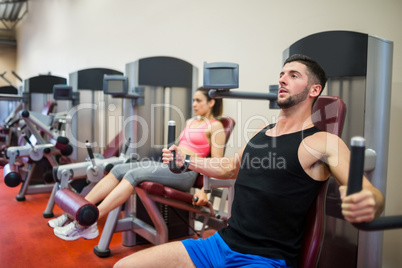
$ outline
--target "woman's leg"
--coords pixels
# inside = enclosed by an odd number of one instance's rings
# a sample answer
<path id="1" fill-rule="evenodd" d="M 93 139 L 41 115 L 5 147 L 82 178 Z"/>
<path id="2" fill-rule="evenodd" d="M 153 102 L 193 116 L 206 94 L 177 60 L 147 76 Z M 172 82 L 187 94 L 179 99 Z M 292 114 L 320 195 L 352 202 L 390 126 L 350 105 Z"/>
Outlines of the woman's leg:
<path id="1" fill-rule="evenodd" d="M 112 173 L 109 172 L 105 177 L 101 179 L 85 197 L 85 199 L 93 204 L 97 204 L 98 203 L 102 200 L 117 186 L 119 182 Z"/>
<path id="2" fill-rule="evenodd" d="M 133 192 L 134 188 L 128 181 L 123 178 L 121 182 L 110 192 L 98 206 L 99 214 L 99 218 L 100 218 L 107 214 L 114 209 L 126 202 L 130 196 Z"/>
<path id="3" fill-rule="evenodd" d="M 85 197 L 86 200 L 94 204 L 96 204 L 103 200 L 119 183 L 123 177 L 129 170 L 131 168 L 131 164 L 120 164 L 122 165 L 117 165 L 103 178 L 97 183 L 94 187 Z"/>
<path id="4" fill-rule="evenodd" d="M 124 175 L 129 169 L 131 165 L 125 164 L 120 164 L 122 165 L 117 165 L 103 178 L 97 183 L 85 197 L 85 199 L 93 204 L 97 204 L 105 198 L 118 184 Z M 65 212 L 64 214 L 54 219 L 48 221 L 48 225 L 53 228 L 61 227 L 72 220 L 70 217 L 70 220 Z"/>
<path id="5" fill-rule="evenodd" d="M 151 181 L 160 183 L 164 185 L 184 191 L 188 191 L 194 183 L 198 173 L 190 172 L 179 174 L 173 174 L 166 166 L 159 162 L 146 161 L 148 162 L 141 162 L 137 163 L 136 168 L 132 169 L 128 172 L 126 174 L 119 184 L 111 191 L 98 207 L 99 211 L 99 218 L 100 218 L 108 213 L 112 210 L 121 205 L 129 198 L 133 191 L 135 186 L 144 181 Z"/>
<path id="6" fill-rule="evenodd" d="M 125 174 L 124 178 L 131 183 L 134 187 L 144 181 L 149 181 L 156 182 L 169 187 L 182 191 L 187 191 L 193 186 L 198 173 L 192 171 L 183 173 L 177 174 L 171 172 L 168 167 L 160 162 L 151 162 L 143 162 L 135 169 L 130 171 Z"/>

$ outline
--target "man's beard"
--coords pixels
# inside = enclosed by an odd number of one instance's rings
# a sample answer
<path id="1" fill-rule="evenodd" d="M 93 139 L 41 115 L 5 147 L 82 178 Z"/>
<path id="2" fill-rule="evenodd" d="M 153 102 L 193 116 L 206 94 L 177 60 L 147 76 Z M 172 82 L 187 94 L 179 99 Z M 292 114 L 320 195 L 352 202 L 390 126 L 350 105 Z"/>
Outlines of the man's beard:
<path id="1" fill-rule="evenodd" d="M 293 96 L 289 96 L 289 97 L 283 100 L 278 100 L 277 105 L 282 109 L 286 109 L 298 104 L 303 101 L 307 98 L 309 92 L 309 88 L 307 86 L 303 91 Z"/>

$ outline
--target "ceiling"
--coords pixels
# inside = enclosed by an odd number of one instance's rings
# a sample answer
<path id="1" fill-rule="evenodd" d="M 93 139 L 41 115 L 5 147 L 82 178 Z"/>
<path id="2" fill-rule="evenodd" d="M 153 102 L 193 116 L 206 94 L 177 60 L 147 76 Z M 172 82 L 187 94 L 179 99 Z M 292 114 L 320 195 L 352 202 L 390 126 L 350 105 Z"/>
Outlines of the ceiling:
<path id="1" fill-rule="evenodd" d="M 16 39 L 15 28 L 17 24 L 24 16 L 28 11 L 28 0 L 0 0 L 0 45 L 11 46 L 16 46 Z"/>

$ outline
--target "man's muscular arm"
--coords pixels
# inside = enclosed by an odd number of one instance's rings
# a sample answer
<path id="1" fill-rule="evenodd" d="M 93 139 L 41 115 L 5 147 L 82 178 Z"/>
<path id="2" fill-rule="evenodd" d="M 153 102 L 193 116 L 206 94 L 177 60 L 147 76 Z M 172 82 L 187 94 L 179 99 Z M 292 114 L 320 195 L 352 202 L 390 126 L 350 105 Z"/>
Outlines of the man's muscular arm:
<path id="1" fill-rule="evenodd" d="M 363 222 L 369 222 L 380 215 L 384 209 L 384 198 L 381 192 L 371 184 L 371 183 L 367 178 L 363 177 L 362 189 L 360 192 L 347 196 L 346 193 L 349 173 L 350 159 L 350 151 L 346 145 L 338 136 L 330 134 L 322 135 L 318 140 L 321 144 L 325 143 L 326 149 L 325 157 L 332 175 L 340 186 L 340 190 L 342 203 L 342 213 L 347 221 L 354 223 Z"/>
<path id="2" fill-rule="evenodd" d="M 202 174 L 219 179 L 235 179 L 240 168 L 241 158 L 242 153 L 244 149 L 243 147 L 240 151 L 236 153 L 234 157 L 208 158 L 204 158 L 195 156 L 191 156 L 190 161 L 189 169 Z M 171 151 L 175 150 L 176 158 L 176 164 L 181 167 L 184 163 L 185 156 L 177 146 L 173 145 L 168 149 L 165 148 L 161 151 L 163 152 L 162 157 L 163 163 L 166 164 L 173 160 L 173 155 Z"/>

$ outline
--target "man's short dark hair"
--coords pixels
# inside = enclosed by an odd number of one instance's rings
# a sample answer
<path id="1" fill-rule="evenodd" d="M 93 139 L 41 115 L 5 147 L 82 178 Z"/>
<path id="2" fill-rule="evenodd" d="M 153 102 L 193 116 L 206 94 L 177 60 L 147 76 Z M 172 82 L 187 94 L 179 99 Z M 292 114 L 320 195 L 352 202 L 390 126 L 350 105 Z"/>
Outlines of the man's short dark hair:
<path id="1" fill-rule="evenodd" d="M 310 75 L 309 79 L 312 79 L 308 81 L 313 83 L 316 84 L 320 84 L 322 88 L 321 93 L 324 88 L 327 80 L 327 78 L 325 72 L 319 64 L 311 58 L 305 55 L 299 54 L 295 54 L 291 56 L 284 62 L 284 65 L 291 62 L 299 62 L 305 65 Z"/>

